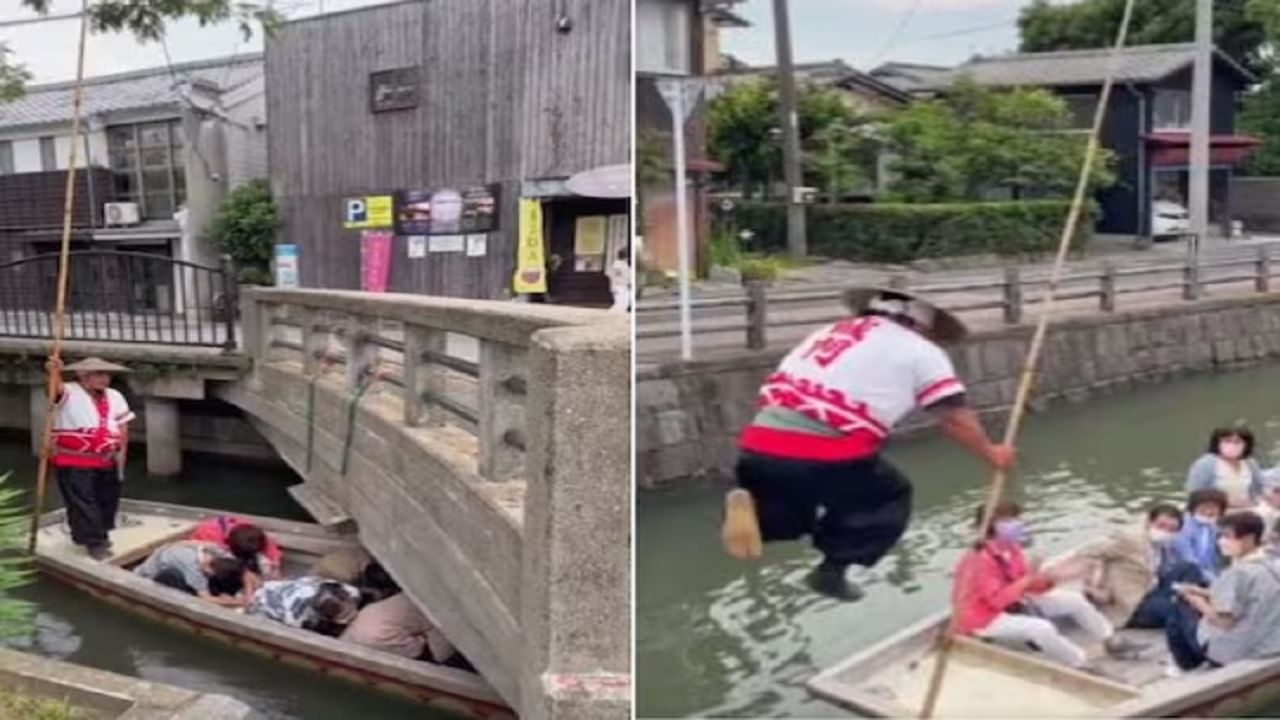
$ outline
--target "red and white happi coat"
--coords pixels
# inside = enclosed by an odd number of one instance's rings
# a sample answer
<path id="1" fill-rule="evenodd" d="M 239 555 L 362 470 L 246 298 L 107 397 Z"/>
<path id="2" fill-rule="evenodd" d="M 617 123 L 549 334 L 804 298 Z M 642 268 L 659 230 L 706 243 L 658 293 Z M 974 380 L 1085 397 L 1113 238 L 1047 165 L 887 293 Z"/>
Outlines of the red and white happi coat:
<path id="1" fill-rule="evenodd" d="M 920 334 L 882 317 L 869 316 L 843 320 L 816 331 L 788 354 L 761 388 L 757 406 L 787 409 L 830 428 L 832 437 L 752 424 L 744 432 L 740 442 L 742 449 L 782 457 L 816 460 L 849 460 L 876 454 L 895 425 L 914 408 L 927 406 L 965 391 L 946 352 Z"/>
<path id="2" fill-rule="evenodd" d="M 135 417 L 122 393 L 110 388 L 98 395 L 91 394 L 77 382 L 64 383 L 62 396 L 58 404 L 54 421 L 52 461 L 55 467 L 94 469 L 108 469 L 114 467 L 122 446 L 124 426 Z"/>

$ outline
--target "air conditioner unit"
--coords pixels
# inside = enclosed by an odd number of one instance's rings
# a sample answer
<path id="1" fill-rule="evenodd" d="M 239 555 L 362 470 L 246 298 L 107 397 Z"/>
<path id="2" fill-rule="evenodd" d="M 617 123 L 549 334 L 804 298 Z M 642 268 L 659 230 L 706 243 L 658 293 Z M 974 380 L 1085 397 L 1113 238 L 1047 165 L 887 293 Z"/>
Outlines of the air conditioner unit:
<path id="1" fill-rule="evenodd" d="M 138 204 L 129 202 L 104 203 L 105 224 L 109 226 L 137 225 L 140 220 Z"/>

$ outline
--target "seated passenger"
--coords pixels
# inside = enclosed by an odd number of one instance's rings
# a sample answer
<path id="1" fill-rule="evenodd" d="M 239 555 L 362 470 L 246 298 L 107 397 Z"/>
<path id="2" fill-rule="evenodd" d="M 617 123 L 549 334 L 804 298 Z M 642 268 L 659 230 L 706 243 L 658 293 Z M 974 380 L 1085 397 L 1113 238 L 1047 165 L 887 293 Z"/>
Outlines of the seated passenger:
<path id="1" fill-rule="evenodd" d="M 1207 581 L 1213 581 L 1224 563 L 1218 548 L 1218 521 L 1226 511 L 1228 505 L 1226 493 L 1216 489 L 1194 490 L 1190 495 L 1183 527 L 1173 547 L 1182 558 L 1198 566 Z"/>
<path id="2" fill-rule="evenodd" d="M 1262 476 L 1260 500 L 1253 510 L 1263 520 L 1266 531 L 1263 542 L 1269 544 L 1277 520 L 1280 520 L 1280 466 L 1263 472 Z"/>
<path id="3" fill-rule="evenodd" d="M 342 640 L 410 658 L 418 658 L 439 663 L 449 660 L 455 653 L 454 647 L 407 595 L 402 592 L 365 606 L 340 636 Z"/>
<path id="4" fill-rule="evenodd" d="M 220 516 L 199 522 L 189 539 L 216 544 L 229 551 L 260 577 L 268 580 L 278 578 L 283 558 L 282 550 L 275 541 L 258 526 L 243 519 L 227 516 Z"/>
<path id="5" fill-rule="evenodd" d="M 158 549 L 133 571 L 140 576 L 196 596 L 219 605 L 235 607 L 243 606 L 244 600 L 239 596 L 244 586 L 245 569 L 241 563 L 224 550 L 214 544 L 187 540 L 171 543 Z"/>
<path id="6" fill-rule="evenodd" d="M 1129 657 L 1137 648 L 1114 634 L 1113 625 L 1078 591 L 1053 588 L 1057 579 L 1053 570 L 1043 571 L 1029 567 L 1021 547 L 1025 540 L 1026 531 L 1020 519 L 1020 508 L 1015 502 L 1004 501 L 995 508 L 985 543 L 965 554 L 957 568 L 953 593 L 953 610 L 957 615 L 956 632 L 988 639 L 1020 649 L 1033 645 L 1052 659 L 1074 668 L 1089 669 L 1086 652 L 1060 632 L 1053 620 L 1070 619 L 1090 636 L 1102 642 L 1109 654 Z M 975 525 L 981 523 L 983 508 L 979 508 Z"/>
<path id="7" fill-rule="evenodd" d="M 351 585 L 359 585 L 366 569 L 372 561 L 371 556 L 363 549 L 351 548 L 329 553 L 320 558 L 310 570 L 309 575 Z"/>
<path id="8" fill-rule="evenodd" d="M 1179 670 L 1190 670 L 1207 662 L 1211 666 L 1222 666 L 1239 661 L 1280 655 L 1280 572 L 1262 550 L 1263 522 L 1256 514 L 1247 511 L 1231 513 L 1221 520 L 1219 546 L 1231 563 L 1209 587 L 1180 584 L 1174 587 L 1180 597 L 1174 608 L 1174 617 L 1167 629 L 1168 645 Z"/>
<path id="9" fill-rule="evenodd" d="M 1218 428 L 1212 432 L 1207 452 L 1194 462 L 1188 472 L 1186 490 L 1190 493 L 1200 490 L 1213 489 L 1221 490 L 1226 494 L 1228 508 L 1232 510 L 1250 510 L 1257 502 L 1261 489 L 1262 470 L 1257 461 L 1252 457 L 1255 441 L 1254 435 L 1247 427 L 1239 426 Z"/>
<path id="10" fill-rule="evenodd" d="M 262 616 L 289 626 L 335 635 L 334 628 L 344 627 L 352 621 L 357 613 L 359 592 L 352 586 L 313 576 L 305 576 L 299 578 L 264 582 L 253 597 L 248 606 L 248 613 Z"/>
<path id="11" fill-rule="evenodd" d="M 1077 557 L 1091 562 L 1092 570 L 1086 580 L 1086 593 L 1116 627 L 1151 628 L 1164 628 L 1170 616 L 1175 598 L 1171 585 L 1176 582 L 1193 582 L 1201 577 L 1198 568 L 1185 562 L 1174 548 L 1174 542 L 1183 526 L 1183 513 L 1172 504 L 1158 504 L 1151 508 L 1143 525 L 1116 531 L 1109 537 L 1082 550 Z"/>

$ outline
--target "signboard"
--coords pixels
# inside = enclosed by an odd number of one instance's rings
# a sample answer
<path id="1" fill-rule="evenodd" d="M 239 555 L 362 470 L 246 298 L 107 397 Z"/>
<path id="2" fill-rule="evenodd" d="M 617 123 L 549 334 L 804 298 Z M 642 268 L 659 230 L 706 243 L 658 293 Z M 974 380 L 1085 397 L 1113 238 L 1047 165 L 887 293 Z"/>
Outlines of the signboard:
<path id="1" fill-rule="evenodd" d="M 369 292 L 387 292 L 394 236 L 390 231 L 366 231 L 361 234 L 362 248 L 362 290 Z"/>
<path id="2" fill-rule="evenodd" d="M 410 259 L 420 259 L 426 257 L 427 251 L 427 238 L 424 236 L 408 236 L 407 254 Z"/>
<path id="3" fill-rule="evenodd" d="M 461 252 L 464 250 L 464 236 L 460 235 L 442 235 L 430 237 L 428 241 L 428 249 L 430 253 Z"/>
<path id="4" fill-rule="evenodd" d="M 374 113 L 414 108 L 418 106 L 419 84 L 419 68 L 416 66 L 375 72 L 370 74 L 370 110 Z"/>
<path id="5" fill-rule="evenodd" d="M 487 249 L 487 235 L 483 234 L 473 234 L 466 237 L 466 253 L 468 257 L 481 257 L 486 255 Z"/>
<path id="6" fill-rule="evenodd" d="M 298 271 L 298 246 L 294 244 L 277 244 L 275 248 L 275 286 L 280 287 L 291 288 L 299 286 Z"/>
<path id="7" fill-rule="evenodd" d="M 522 197 L 519 202 L 519 233 L 516 270 L 513 281 L 513 290 L 519 294 L 543 293 L 547 292 L 543 237 L 543 218 L 541 201 Z"/>
<path id="8" fill-rule="evenodd" d="M 351 229 L 392 228 L 394 216 L 392 196 L 384 196 L 347 197 L 344 201 L 344 228 Z"/>
<path id="9" fill-rule="evenodd" d="M 451 235 L 492 232 L 498 228 L 498 185 L 453 188 L 426 188 L 400 191 L 397 196 L 396 230 L 400 235 Z"/>

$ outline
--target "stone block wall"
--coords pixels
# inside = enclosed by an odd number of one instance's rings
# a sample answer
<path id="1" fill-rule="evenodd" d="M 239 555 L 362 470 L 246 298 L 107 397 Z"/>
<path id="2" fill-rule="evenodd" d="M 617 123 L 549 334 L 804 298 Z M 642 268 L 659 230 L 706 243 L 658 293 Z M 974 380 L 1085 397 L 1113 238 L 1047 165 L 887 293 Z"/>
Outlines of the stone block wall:
<path id="1" fill-rule="evenodd" d="M 1184 373 L 1238 367 L 1280 356 L 1280 293 L 1065 320 L 1052 326 L 1046 340 L 1031 401 L 1032 410 L 1043 410 L 1057 400 L 1080 401 L 1106 393 L 1122 391 L 1141 383 L 1160 382 Z M 637 483 L 646 488 L 727 475 L 736 455 L 736 436 L 753 414 L 758 385 L 784 355 L 773 351 L 714 361 L 670 364 L 643 371 L 637 378 L 636 421 Z M 949 350 L 959 375 L 968 385 L 970 404 L 990 418 L 1002 421 L 1003 413 L 1012 403 L 1033 330 L 1030 326 L 1018 326 L 976 335 Z M 902 427 L 908 432 L 928 427 L 924 417 L 912 417 Z"/>

